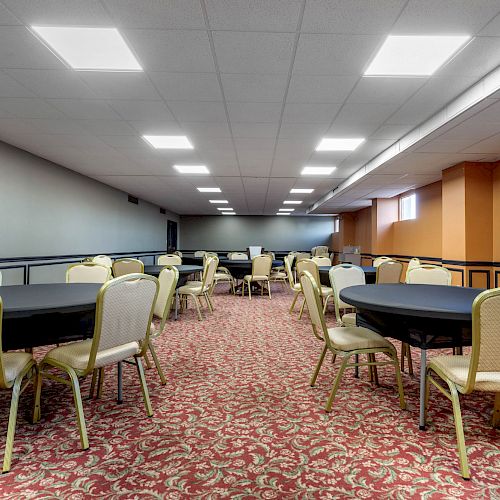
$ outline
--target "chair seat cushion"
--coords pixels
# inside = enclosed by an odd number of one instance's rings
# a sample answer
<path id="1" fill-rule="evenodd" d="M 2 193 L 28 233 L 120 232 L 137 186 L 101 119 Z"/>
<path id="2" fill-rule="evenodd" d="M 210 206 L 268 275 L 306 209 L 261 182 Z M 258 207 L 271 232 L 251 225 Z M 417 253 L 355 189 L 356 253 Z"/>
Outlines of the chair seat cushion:
<path id="1" fill-rule="evenodd" d="M 366 328 L 360 327 L 335 327 L 331 328 L 328 328 L 329 337 L 335 348 L 344 351 L 350 351 L 360 349 L 383 348 L 391 347 L 393 345 L 390 342 L 380 335 Z"/>
<path id="2" fill-rule="evenodd" d="M 271 278 L 274 278 L 287 279 L 287 274 L 284 272 L 271 272 Z"/>
<path id="3" fill-rule="evenodd" d="M 83 341 L 67 344 L 54 348 L 46 354 L 44 361 L 54 361 L 68 365 L 77 370 L 83 370 L 87 368 L 90 352 L 92 345 L 92 339 L 88 339 Z M 123 360 L 131 357 L 140 352 L 139 342 L 134 341 L 109 349 L 99 351 L 96 356 L 95 364 L 95 368 L 99 368 L 104 366 L 111 365 Z"/>
<path id="4" fill-rule="evenodd" d="M 342 323 L 347 326 L 356 326 L 356 313 L 347 313 L 343 315 L 342 314 L 341 319 Z"/>
<path id="5" fill-rule="evenodd" d="M 449 379 L 456 384 L 462 387 L 466 385 L 469 370 L 470 356 L 466 355 L 449 355 L 445 356 L 438 356 L 430 360 L 429 367 L 433 369 L 436 368 L 441 372 Z M 474 390 L 489 392 L 500 392 L 500 372 L 485 372 L 477 371 Z"/>
<path id="6" fill-rule="evenodd" d="M 220 272 L 222 273 L 217 272 L 214 276 L 214 279 L 220 281 L 224 280 L 228 281 L 232 281 L 232 276 L 226 273 Z"/>
<path id="7" fill-rule="evenodd" d="M 264 275 L 245 275 L 244 278 L 245 281 L 266 281 L 270 278 L 268 276 Z"/>
<path id="8" fill-rule="evenodd" d="M 16 379 L 16 378 L 33 358 L 31 353 L 15 352 L 7 352 L 2 354 L 2 359 L 4 367 L 5 381 L 9 384 Z"/>
<path id="9" fill-rule="evenodd" d="M 202 294 L 202 283 L 200 282 L 192 282 L 180 287 L 179 286 L 178 293 L 181 294 L 191 294 L 195 295 Z M 208 291 L 208 287 L 205 287 L 205 288 L 204 292 Z"/>

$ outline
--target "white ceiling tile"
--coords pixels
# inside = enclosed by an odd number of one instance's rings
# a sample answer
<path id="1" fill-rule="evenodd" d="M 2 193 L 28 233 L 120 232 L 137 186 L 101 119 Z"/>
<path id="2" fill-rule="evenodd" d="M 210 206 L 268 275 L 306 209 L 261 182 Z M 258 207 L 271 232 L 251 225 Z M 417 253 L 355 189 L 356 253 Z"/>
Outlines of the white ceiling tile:
<path id="1" fill-rule="evenodd" d="M 125 121 L 113 120 L 79 120 L 78 124 L 83 128 L 92 133 L 98 135 L 130 135 L 134 134 L 135 130 Z"/>
<path id="2" fill-rule="evenodd" d="M 402 104 L 416 92 L 421 87 L 426 83 L 426 80 L 421 78 L 390 78 L 378 77 L 374 78 L 367 77 L 361 78 L 348 98 L 347 102 L 360 103 L 385 103 Z"/>
<path id="3" fill-rule="evenodd" d="M 174 101 L 181 100 L 210 101 L 222 101 L 222 96 L 219 83 L 215 73 L 174 73 L 157 72 L 151 73 L 151 77 L 159 92 L 164 99 Z"/>
<path id="4" fill-rule="evenodd" d="M 283 119 L 283 123 L 313 123 L 328 124 L 332 122 L 341 106 L 340 104 L 334 103 L 287 103 L 284 110 Z"/>
<path id="5" fill-rule="evenodd" d="M 463 150 L 464 153 L 478 153 L 493 154 L 500 155 L 500 134 L 498 134 L 481 141 L 480 141 L 469 147 Z"/>
<path id="6" fill-rule="evenodd" d="M 0 26 L 18 25 L 22 24 L 4 5 L 0 4 Z"/>
<path id="7" fill-rule="evenodd" d="M 64 118 L 64 115 L 59 111 L 48 103 L 40 99 L 18 98 L 0 98 L 0 108 L 7 112 L 14 117 L 19 118 Z"/>
<path id="8" fill-rule="evenodd" d="M 405 0 L 378 0 L 374 2 L 368 2 L 364 0 L 307 0 L 302 26 L 302 32 L 348 34 L 376 34 L 388 32 L 405 4 Z"/>
<path id="9" fill-rule="evenodd" d="M 6 71 L 0 71 L 0 97 L 35 97 L 37 96 L 13 78 L 7 74 L 8 70 Z"/>
<path id="10" fill-rule="evenodd" d="M 115 112 L 104 100 L 80 99 L 50 99 L 46 101 L 54 107 L 64 113 L 67 117 L 75 119 L 105 119 L 109 120 L 114 119 L 118 120 L 121 119 L 120 115 Z"/>
<path id="11" fill-rule="evenodd" d="M 336 121 L 340 124 L 359 124 L 360 130 L 364 124 L 371 124 L 371 123 L 380 125 L 392 115 L 397 110 L 399 106 L 398 104 L 384 103 L 346 103 L 336 118 Z"/>
<path id="12" fill-rule="evenodd" d="M 188 136 L 196 139 L 196 137 L 208 137 L 221 138 L 232 137 L 226 120 L 223 122 L 182 122 L 182 126 Z"/>
<path id="13" fill-rule="evenodd" d="M 213 36 L 219 68 L 222 73 L 250 73 L 273 74 L 288 74 L 293 54 L 294 34 L 284 33 L 225 32 L 214 32 Z"/>
<path id="14" fill-rule="evenodd" d="M 499 5 L 497 0 L 482 0 L 478 2 L 467 0 L 441 0 L 437 2 L 433 0 L 410 0 L 390 32 L 396 34 L 463 33 L 474 34 L 490 21 L 499 12 Z"/>
<path id="15" fill-rule="evenodd" d="M 321 123 L 308 124 L 300 123 L 282 123 L 280 130 L 280 139 L 287 139 L 306 140 L 311 141 L 315 144 L 319 143 L 320 139 L 325 135 L 329 124 Z"/>
<path id="16" fill-rule="evenodd" d="M 115 148 L 127 149 L 136 148 L 140 150 L 144 150 L 146 146 L 147 146 L 142 138 L 136 135 L 99 135 L 99 139 L 108 145 Z"/>
<path id="17" fill-rule="evenodd" d="M 291 79 L 287 97 L 287 102 L 311 103 L 341 103 L 346 99 L 358 78 L 357 76 L 308 75 L 299 74 L 294 74 Z"/>
<path id="18" fill-rule="evenodd" d="M 111 19 L 99 0 L 45 0 L 41 1 L 25 0 L 3 0 L 4 4 L 17 16 L 25 23 L 29 25 L 49 25 L 104 26 L 109 26 L 113 24 Z"/>
<path id="19" fill-rule="evenodd" d="M 146 29 L 203 29 L 205 25 L 203 14 L 199 0 L 171 0 L 167 1 L 157 0 L 103 0 L 105 5 L 109 10 L 118 27 L 123 28 Z"/>
<path id="20" fill-rule="evenodd" d="M 216 30 L 251 31 L 295 31 L 298 24 L 302 2 L 298 0 L 253 0 L 250 2 L 247 0 L 206 0 L 207 13 L 211 29 Z"/>
<path id="21" fill-rule="evenodd" d="M 174 121 L 169 122 L 169 121 L 161 119 L 154 119 L 150 118 L 147 120 L 129 120 L 128 123 L 132 127 L 141 135 L 185 135 L 184 128 Z"/>
<path id="22" fill-rule="evenodd" d="M 294 74 L 359 76 L 368 65 L 371 57 L 381 40 L 381 37 L 362 35 L 341 35 L 319 34 L 301 34 L 300 36 L 293 69 Z"/>
<path id="23" fill-rule="evenodd" d="M 222 74 L 221 77 L 225 97 L 228 101 L 243 102 L 282 102 L 284 97 L 287 84 L 287 75 L 269 75 L 247 74 Z"/>
<path id="24" fill-rule="evenodd" d="M 407 125 L 383 125 L 372 134 L 371 133 L 370 138 L 375 139 L 390 139 L 396 141 L 402 137 L 411 130 L 411 126 Z"/>
<path id="25" fill-rule="evenodd" d="M 147 121 L 149 120 L 159 122 L 171 122 L 176 121 L 164 102 L 158 101 L 134 100 L 111 100 L 107 102 L 124 120 L 137 121 Z"/>
<path id="26" fill-rule="evenodd" d="M 229 117 L 231 122 L 254 123 L 277 123 L 280 119 L 282 104 L 278 103 L 253 103 L 227 102 Z"/>
<path id="27" fill-rule="evenodd" d="M 207 33 L 203 31 L 185 30 L 126 30 L 125 35 L 135 52 L 142 67 L 147 71 L 196 72 L 213 72 L 215 69 Z"/>
<path id="28" fill-rule="evenodd" d="M 180 122 L 186 121 L 187 122 L 226 122 L 226 116 L 224 106 L 222 102 L 197 101 L 169 101 L 168 106 Z"/>
<path id="29" fill-rule="evenodd" d="M 240 123 L 232 122 L 231 126 L 233 133 L 233 137 L 238 138 L 275 138 L 277 134 L 278 130 L 278 123 Z"/>
<path id="30" fill-rule="evenodd" d="M 108 99 L 135 99 L 160 100 L 161 98 L 145 74 L 138 72 L 78 72 L 83 81 L 95 92 L 98 97 Z"/>
<path id="31" fill-rule="evenodd" d="M 0 68 L 12 69 L 19 68 L 29 68 L 62 69 L 65 67 L 63 63 L 32 34 L 26 27 L 22 26 L 17 27 L 11 26 L 7 26 L 0 29 Z"/>
<path id="32" fill-rule="evenodd" d="M 500 14 L 496 14 L 498 15 L 492 19 L 479 33 L 479 35 L 484 36 L 500 36 Z"/>
<path id="33" fill-rule="evenodd" d="M 270 163 L 261 163 L 263 162 L 255 164 L 242 164 L 240 169 L 243 176 L 250 177 L 255 177 L 253 176 L 262 177 L 268 177 L 270 174 L 271 167 Z"/>
<path id="34" fill-rule="evenodd" d="M 39 129 L 39 133 L 50 134 L 84 134 L 88 133 L 85 129 L 81 127 L 77 121 L 63 118 L 64 119 L 29 119 L 26 121 L 32 124 Z"/>

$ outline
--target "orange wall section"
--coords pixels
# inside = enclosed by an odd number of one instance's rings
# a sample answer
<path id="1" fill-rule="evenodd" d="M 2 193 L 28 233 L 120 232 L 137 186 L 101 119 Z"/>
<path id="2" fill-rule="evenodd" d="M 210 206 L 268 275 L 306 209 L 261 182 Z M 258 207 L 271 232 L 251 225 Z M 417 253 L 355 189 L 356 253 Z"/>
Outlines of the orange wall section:
<path id="1" fill-rule="evenodd" d="M 493 217 L 492 222 L 492 260 L 496 262 L 500 262 L 500 164 L 492 170 L 492 213 Z"/>

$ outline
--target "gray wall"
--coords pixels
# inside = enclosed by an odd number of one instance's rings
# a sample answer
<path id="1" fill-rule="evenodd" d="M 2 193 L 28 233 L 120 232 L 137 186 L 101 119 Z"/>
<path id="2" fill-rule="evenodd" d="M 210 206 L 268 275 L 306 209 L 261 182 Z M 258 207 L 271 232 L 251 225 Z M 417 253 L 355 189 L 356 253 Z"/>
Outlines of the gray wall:
<path id="1" fill-rule="evenodd" d="M 178 221 L 178 217 L 172 214 L 168 216 L 159 213 L 159 207 L 140 200 L 138 206 L 127 202 L 127 194 L 9 145 L 0 142 L 0 208 L 2 213 L 0 228 L 0 258 L 80 254 L 89 254 L 162 250 L 166 248 L 166 227 L 168 218 Z"/>
<path id="2" fill-rule="evenodd" d="M 331 245 L 331 234 L 333 230 L 333 221 L 332 217 L 298 216 L 224 216 L 181 216 L 182 236 L 181 248 L 187 250 L 231 250 L 244 249 L 250 245 L 261 245 L 270 250 L 306 250 L 318 245 Z"/>

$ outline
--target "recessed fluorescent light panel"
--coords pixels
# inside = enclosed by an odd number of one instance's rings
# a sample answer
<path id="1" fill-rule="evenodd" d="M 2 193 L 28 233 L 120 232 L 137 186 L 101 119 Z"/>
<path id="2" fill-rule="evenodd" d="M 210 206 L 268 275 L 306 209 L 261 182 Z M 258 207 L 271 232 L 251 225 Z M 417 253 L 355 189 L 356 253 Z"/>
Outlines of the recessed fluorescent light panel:
<path id="1" fill-rule="evenodd" d="M 228 202 L 228 200 L 210 200 L 208 201 L 212 204 L 227 204 Z"/>
<path id="2" fill-rule="evenodd" d="M 217 187 L 197 187 L 197 189 L 199 192 L 208 193 L 220 193 L 221 191 L 221 189 Z"/>
<path id="3" fill-rule="evenodd" d="M 156 135 L 143 135 L 142 138 L 156 149 L 193 149 L 193 147 L 189 140 L 186 136 L 178 136 Z"/>
<path id="4" fill-rule="evenodd" d="M 39 36 L 41 40 L 72 68 L 76 70 L 89 71 L 142 71 L 142 68 L 123 38 L 116 28 L 80 27 L 53 27 L 31 26 L 32 30 Z"/>
<path id="5" fill-rule="evenodd" d="M 359 145 L 366 140 L 363 138 L 323 138 L 320 142 L 316 148 L 316 151 L 352 151 L 356 150 Z"/>
<path id="6" fill-rule="evenodd" d="M 296 209 L 288 208 L 280 208 L 279 211 L 282 212 L 291 212 L 295 210 Z"/>
<path id="7" fill-rule="evenodd" d="M 454 36 L 397 36 L 389 35 L 364 74 L 364 76 L 393 76 L 397 77 L 422 76 L 430 76 L 448 60 L 472 38 L 468 35 Z"/>
<path id="8" fill-rule="evenodd" d="M 288 216 L 292 214 L 289 213 L 279 212 L 277 212 L 276 215 L 284 216 Z"/>
<path id="9" fill-rule="evenodd" d="M 302 201 L 296 200 L 287 200 L 283 201 L 283 204 L 289 204 L 298 205 L 302 203 Z"/>
<path id="10" fill-rule="evenodd" d="M 173 166 L 179 173 L 188 174 L 209 174 L 209 171 L 206 166 L 202 165 L 175 165 Z"/>
<path id="11" fill-rule="evenodd" d="M 313 192 L 314 190 L 315 189 L 297 188 L 293 188 L 295 189 L 291 189 L 290 192 L 292 194 L 308 194 Z"/>
<path id="12" fill-rule="evenodd" d="M 225 207 L 217 207 L 217 210 L 222 211 L 231 211 L 235 210 L 233 208 Z"/>
<path id="13" fill-rule="evenodd" d="M 336 168 L 337 167 L 332 167 L 310 166 L 305 166 L 301 172 L 301 175 L 320 175 L 327 176 L 331 174 Z"/>
<path id="14" fill-rule="evenodd" d="M 234 212 L 223 212 L 220 214 L 225 215 L 236 215 L 236 213 Z"/>

